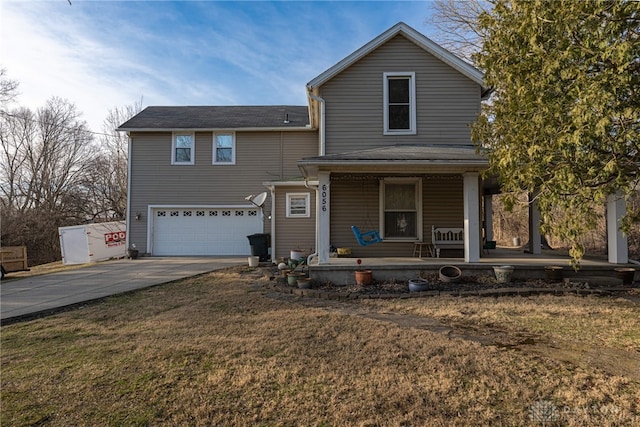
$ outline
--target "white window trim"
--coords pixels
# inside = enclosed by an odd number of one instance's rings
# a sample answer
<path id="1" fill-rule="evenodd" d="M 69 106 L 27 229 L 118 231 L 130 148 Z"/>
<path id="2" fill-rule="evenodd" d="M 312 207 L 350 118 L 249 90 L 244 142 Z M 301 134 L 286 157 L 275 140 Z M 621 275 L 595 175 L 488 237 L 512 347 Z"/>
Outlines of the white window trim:
<path id="1" fill-rule="evenodd" d="M 214 132 L 212 136 L 212 165 L 236 165 L 236 133 L 231 131 L 228 132 Z M 232 157 L 230 162 L 224 162 L 216 161 L 217 146 L 216 135 L 231 135 L 232 139 L 232 153 L 231 157 Z"/>
<path id="2" fill-rule="evenodd" d="M 380 180 L 380 188 L 379 192 L 380 196 L 379 203 L 379 227 L 382 238 L 386 241 L 407 242 L 423 241 L 423 210 L 422 206 L 423 202 L 422 179 L 419 177 L 412 177 L 400 178 L 392 177 Z M 384 223 L 385 205 L 385 183 L 414 183 L 416 188 L 416 222 L 417 220 L 416 228 L 417 238 L 406 238 L 390 237 L 386 236 Z"/>
<path id="3" fill-rule="evenodd" d="M 417 112 L 416 105 L 416 93 L 415 72 L 383 72 L 383 99 L 384 121 L 383 135 L 413 135 L 417 133 L 416 120 Z M 409 83 L 410 121 L 410 129 L 396 130 L 389 129 L 389 111 L 388 106 L 389 102 L 388 95 L 388 83 L 389 79 L 395 77 L 404 77 L 409 79 Z"/>
<path id="4" fill-rule="evenodd" d="M 310 217 L 310 193 L 301 192 L 303 193 L 286 193 L 286 218 L 306 218 Z M 304 197 L 305 201 L 305 214 L 291 214 L 291 198 L 299 198 Z"/>
<path id="5" fill-rule="evenodd" d="M 172 132 L 171 156 L 171 165 L 195 165 L 195 132 Z M 178 162 L 175 157 L 176 153 L 176 140 L 177 136 L 182 136 L 187 135 L 191 136 L 192 141 L 191 152 L 191 157 L 189 162 Z"/>

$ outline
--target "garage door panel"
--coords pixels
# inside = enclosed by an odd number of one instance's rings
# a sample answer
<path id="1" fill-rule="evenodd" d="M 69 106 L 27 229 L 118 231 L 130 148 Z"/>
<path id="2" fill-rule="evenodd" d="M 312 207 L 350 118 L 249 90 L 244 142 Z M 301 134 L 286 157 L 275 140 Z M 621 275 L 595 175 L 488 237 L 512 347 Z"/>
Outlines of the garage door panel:
<path id="1" fill-rule="evenodd" d="M 262 232 L 262 221 L 257 208 L 209 208 L 205 209 L 175 208 L 153 209 L 153 247 L 152 254 L 158 255 L 250 255 L 250 246 L 246 236 Z"/>

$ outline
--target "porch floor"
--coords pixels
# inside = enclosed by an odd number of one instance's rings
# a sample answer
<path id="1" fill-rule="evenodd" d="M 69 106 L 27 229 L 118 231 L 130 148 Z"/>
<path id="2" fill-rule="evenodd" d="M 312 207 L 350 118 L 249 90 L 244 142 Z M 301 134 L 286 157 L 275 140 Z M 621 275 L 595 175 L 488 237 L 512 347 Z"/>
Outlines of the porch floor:
<path id="1" fill-rule="evenodd" d="M 483 254 L 480 261 L 476 263 L 465 263 L 463 258 L 401 257 L 369 258 L 360 258 L 363 262 L 358 266 L 356 257 L 346 258 L 331 258 L 328 264 L 318 265 L 314 263 L 309 266 L 310 277 L 321 282 L 331 282 L 337 284 L 354 284 L 354 278 L 353 271 L 359 269 L 372 269 L 375 280 L 407 280 L 417 277 L 422 273 L 427 274 L 437 272 L 444 265 L 455 265 L 461 269 L 464 275 L 493 275 L 493 266 L 500 265 L 510 265 L 515 267 L 513 279 L 535 278 L 540 279 L 545 278 L 544 266 L 563 266 L 563 277 L 568 278 L 603 277 L 616 278 L 615 268 L 623 267 L 640 268 L 637 264 L 610 264 L 605 256 L 591 256 L 582 260 L 578 272 L 574 271 L 570 263 L 570 258 L 565 250 L 544 250 L 538 255 L 527 253 L 521 248 L 500 247 Z"/>

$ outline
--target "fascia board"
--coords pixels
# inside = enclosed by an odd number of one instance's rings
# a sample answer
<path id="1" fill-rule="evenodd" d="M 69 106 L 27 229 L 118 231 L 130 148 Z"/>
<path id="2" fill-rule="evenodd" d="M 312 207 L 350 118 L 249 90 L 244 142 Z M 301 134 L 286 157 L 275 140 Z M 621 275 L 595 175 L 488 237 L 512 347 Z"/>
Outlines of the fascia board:
<path id="1" fill-rule="evenodd" d="M 472 80 L 483 88 L 483 93 L 487 89 L 484 84 L 484 74 L 474 67 L 437 44 L 425 36 L 402 22 L 392 27 L 339 62 L 306 84 L 309 91 L 320 86 L 358 61 L 397 35 L 402 34 L 423 49 Z"/>
<path id="2" fill-rule="evenodd" d="M 252 127 L 232 128 L 228 127 L 212 128 L 116 128 L 115 131 L 132 132 L 213 132 L 224 131 L 243 132 L 278 131 L 278 132 L 285 131 L 313 131 L 317 130 L 310 126 L 305 126 L 303 127 Z"/>

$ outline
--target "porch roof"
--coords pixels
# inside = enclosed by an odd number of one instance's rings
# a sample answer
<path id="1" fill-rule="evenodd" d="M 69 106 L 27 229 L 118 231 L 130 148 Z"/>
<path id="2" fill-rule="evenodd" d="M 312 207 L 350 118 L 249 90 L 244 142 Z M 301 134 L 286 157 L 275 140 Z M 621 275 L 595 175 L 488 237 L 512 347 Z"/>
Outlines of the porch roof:
<path id="1" fill-rule="evenodd" d="M 402 172 L 458 173 L 471 172 L 478 172 L 487 168 L 489 163 L 487 157 L 477 152 L 475 147 L 471 146 L 439 145 L 395 145 L 370 149 L 305 158 L 298 161 L 298 166 L 305 177 L 317 176 L 318 171 L 347 172 L 359 171 Z"/>

